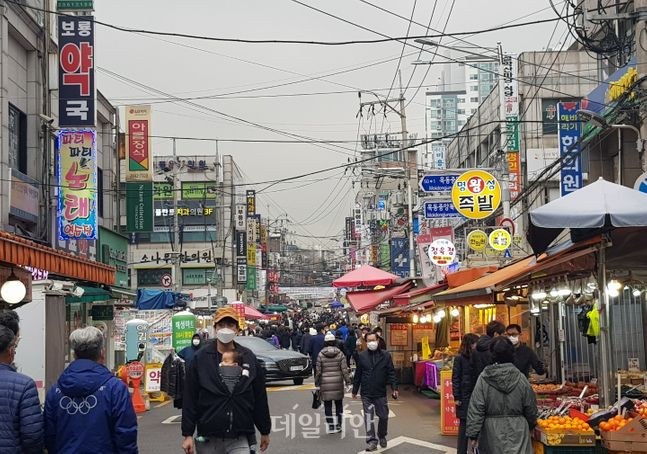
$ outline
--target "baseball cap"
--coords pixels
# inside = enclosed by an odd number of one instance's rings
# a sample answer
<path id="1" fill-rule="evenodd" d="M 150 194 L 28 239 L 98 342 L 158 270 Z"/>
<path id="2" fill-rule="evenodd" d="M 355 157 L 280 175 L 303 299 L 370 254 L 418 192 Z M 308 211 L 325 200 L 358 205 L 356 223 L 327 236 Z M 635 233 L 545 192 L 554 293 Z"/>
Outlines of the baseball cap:
<path id="1" fill-rule="evenodd" d="M 239 323 L 239 315 L 233 308 L 229 307 L 222 307 L 224 308 L 219 308 L 216 312 L 214 316 L 214 324 L 216 324 L 222 320 L 226 318 L 231 318 L 234 322 Z"/>

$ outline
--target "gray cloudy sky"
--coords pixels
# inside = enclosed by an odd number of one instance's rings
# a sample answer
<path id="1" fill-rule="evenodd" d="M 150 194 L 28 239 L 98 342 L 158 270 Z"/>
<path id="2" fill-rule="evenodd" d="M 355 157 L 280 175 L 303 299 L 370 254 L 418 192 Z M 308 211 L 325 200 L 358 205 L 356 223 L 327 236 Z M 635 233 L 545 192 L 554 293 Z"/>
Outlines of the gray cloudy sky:
<path id="1" fill-rule="evenodd" d="M 102 68 L 137 82 L 180 97 L 212 96 L 282 84 L 394 58 L 392 62 L 317 80 L 232 95 L 230 99 L 202 99 L 193 101 L 208 109 L 178 103 L 153 103 L 153 135 L 224 139 L 291 139 L 250 125 L 235 124 L 208 110 L 213 109 L 279 130 L 323 140 L 355 140 L 358 133 L 379 131 L 383 122 L 357 121 L 358 98 L 355 92 L 308 96 L 302 94 L 360 89 L 377 89 L 385 95 L 393 80 L 402 46 L 397 42 L 337 47 L 279 44 L 234 44 L 125 33 L 97 25 L 98 88 L 115 104 L 146 103 L 146 98 L 161 97 L 109 75 Z M 96 2 L 96 19 L 125 27 L 211 36 L 259 39 L 340 40 L 373 39 L 379 36 L 307 8 L 291 0 L 104 0 Z M 302 244 L 340 247 L 338 243 L 304 237 L 338 235 L 354 201 L 350 180 L 341 170 L 270 188 L 258 201 L 260 212 L 273 218 L 286 212 L 292 221 L 289 228 L 301 236 L 293 238 Z M 232 154 L 250 183 L 287 177 L 345 163 L 355 144 L 332 145 L 231 143 L 223 141 L 218 143 L 220 154 Z M 538 12 L 519 21 L 555 17 L 546 0 L 456 0 L 447 28 L 448 32 L 469 31 L 492 27 Z M 408 22 L 389 15 L 357 0 L 298 0 L 389 36 L 406 36 Z M 495 47 L 498 40 L 510 52 L 545 49 L 556 24 L 549 23 L 483 34 L 467 39 L 479 45 Z M 431 28 L 443 29 L 453 0 L 369 0 L 377 5 L 409 18 L 415 3 L 414 21 L 427 25 L 435 5 Z M 422 83 L 422 88 L 407 108 L 408 130 L 424 138 L 424 87 L 437 83 L 439 66 L 435 66 L 422 82 L 426 67 L 418 67 L 405 97 L 410 98 Z M 214 141 L 178 141 L 179 154 L 215 154 Z M 414 68 L 416 55 L 402 58 L 401 67 L 405 86 Z M 156 138 L 153 143 L 155 154 L 171 154 L 171 140 Z M 392 114 L 384 124 L 384 131 L 399 131 L 399 118 Z M 566 30 L 561 23 L 549 47 L 558 48 Z M 410 35 L 425 35 L 425 28 L 413 24 Z M 407 46 L 405 54 L 417 51 Z M 299 94 L 290 97 L 276 95 Z"/>

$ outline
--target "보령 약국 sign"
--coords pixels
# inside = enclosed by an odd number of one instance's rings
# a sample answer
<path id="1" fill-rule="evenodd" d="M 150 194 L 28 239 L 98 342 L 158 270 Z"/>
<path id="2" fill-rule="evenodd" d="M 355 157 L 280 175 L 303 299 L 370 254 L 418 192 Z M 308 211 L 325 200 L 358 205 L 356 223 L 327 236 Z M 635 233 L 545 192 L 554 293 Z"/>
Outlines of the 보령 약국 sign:
<path id="1" fill-rule="evenodd" d="M 92 16 L 78 16 L 58 15 L 59 71 L 59 127 L 94 127 L 95 122 L 94 37 L 94 25 Z"/>
<path id="2" fill-rule="evenodd" d="M 486 171 L 478 170 L 472 170 L 464 173 L 456 180 L 452 189 L 452 199 L 454 206 L 458 212 L 466 218 L 475 219 L 484 219 L 491 215 L 498 207 L 501 201 L 501 188 L 499 183 L 495 177 Z"/>
<path id="3" fill-rule="evenodd" d="M 93 240 L 97 238 L 97 217 L 96 208 L 97 176 L 95 138 L 94 130 L 61 130 L 58 137 L 59 163 L 59 191 L 58 204 L 59 238 L 63 240 L 78 239 Z"/>

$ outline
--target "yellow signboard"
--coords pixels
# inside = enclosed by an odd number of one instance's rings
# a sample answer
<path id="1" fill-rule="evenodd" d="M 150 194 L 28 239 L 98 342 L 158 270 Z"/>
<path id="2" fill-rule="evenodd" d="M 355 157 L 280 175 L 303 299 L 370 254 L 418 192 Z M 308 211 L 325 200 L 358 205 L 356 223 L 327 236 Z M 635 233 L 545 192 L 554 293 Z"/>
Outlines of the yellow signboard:
<path id="1" fill-rule="evenodd" d="M 254 245 L 248 245 L 247 248 L 247 265 L 250 266 L 255 266 L 257 261 L 256 260 L 256 246 Z"/>
<path id="2" fill-rule="evenodd" d="M 512 238 L 510 234 L 507 230 L 503 229 L 496 229 L 490 233 L 489 238 L 489 244 L 494 250 L 499 251 L 503 251 L 509 248 L 512 243 Z"/>
<path id="3" fill-rule="evenodd" d="M 485 231 L 479 230 L 474 230 L 467 235 L 467 242 L 469 247 L 473 250 L 479 252 L 485 250 L 488 243 L 488 237 Z"/>
<path id="4" fill-rule="evenodd" d="M 471 219 L 483 219 L 489 217 L 499 207 L 501 200 L 501 188 L 499 183 L 495 177 L 486 171 L 478 170 L 472 170 L 464 173 L 457 178 L 452 188 L 452 199 L 454 206 L 459 213 L 465 217 Z"/>

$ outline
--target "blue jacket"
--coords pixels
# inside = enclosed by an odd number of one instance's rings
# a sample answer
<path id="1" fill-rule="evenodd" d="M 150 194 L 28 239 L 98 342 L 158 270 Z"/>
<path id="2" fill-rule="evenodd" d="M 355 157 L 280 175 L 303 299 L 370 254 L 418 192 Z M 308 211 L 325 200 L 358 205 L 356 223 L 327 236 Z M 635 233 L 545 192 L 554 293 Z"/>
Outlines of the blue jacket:
<path id="1" fill-rule="evenodd" d="M 337 330 L 340 334 L 341 333 L 342 340 L 346 340 L 348 336 L 349 332 L 349 328 L 343 325 Z"/>
<path id="2" fill-rule="evenodd" d="M 6 454 L 35 453 L 42 453 L 43 447 L 43 420 L 36 385 L 32 379 L 17 372 L 14 367 L 7 364 L 0 364 L 0 453 Z"/>
<path id="3" fill-rule="evenodd" d="M 70 364 L 47 394 L 45 406 L 45 441 L 49 454 L 115 453 L 124 454 L 138 454 L 137 441 L 137 421 L 127 386 L 111 373 L 106 367 L 91 360 L 79 359 Z"/>

